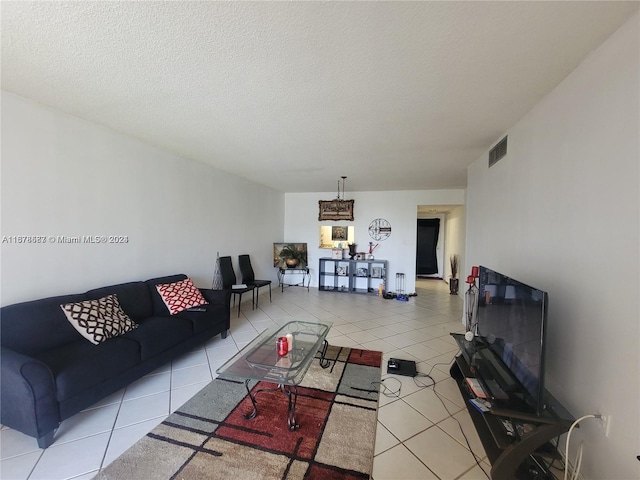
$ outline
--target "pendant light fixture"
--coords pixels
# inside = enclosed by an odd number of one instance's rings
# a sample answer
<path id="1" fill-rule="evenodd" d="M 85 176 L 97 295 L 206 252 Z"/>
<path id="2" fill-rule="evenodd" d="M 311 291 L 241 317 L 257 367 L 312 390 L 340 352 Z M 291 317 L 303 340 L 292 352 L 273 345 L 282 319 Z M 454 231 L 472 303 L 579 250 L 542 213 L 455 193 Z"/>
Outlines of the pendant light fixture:
<path id="1" fill-rule="evenodd" d="M 338 186 L 337 195 L 335 199 L 328 201 L 319 200 L 319 221 L 328 220 L 346 220 L 353 221 L 353 214 L 354 200 L 346 200 L 345 193 L 345 184 L 346 176 L 342 176 L 338 181 Z"/>
<path id="2" fill-rule="evenodd" d="M 345 199 L 344 193 L 344 189 L 345 181 L 347 177 L 345 176 L 341 176 L 342 182 L 338 179 L 338 186 L 337 197 L 331 203 L 331 207 L 336 213 L 339 212 L 346 211 L 348 207 L 348 203 Z M 342 187 L 342 197 L 341 194 L 341 185 Z"/>

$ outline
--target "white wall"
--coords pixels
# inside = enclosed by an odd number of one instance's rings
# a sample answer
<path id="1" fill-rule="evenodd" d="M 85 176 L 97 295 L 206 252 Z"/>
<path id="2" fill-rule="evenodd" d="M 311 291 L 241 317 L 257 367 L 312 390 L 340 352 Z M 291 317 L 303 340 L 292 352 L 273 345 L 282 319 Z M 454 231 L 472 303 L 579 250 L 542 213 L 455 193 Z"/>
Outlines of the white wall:
<path id="1" fill-rule="evenodd" d="M 272 263 L 272 243 L 280 239 L 284 226 L 284 194 L 166 152 L 132 138 L 2 91 L 1 236 L 31 235 L 55 236 L 98 235 L 126 235 L 127 244 L 26 244 L 2 243 L 1 285 L 3 305 L 58 294 L 82 292 L 94 287 L 176 273 L 185 273 L 193 277 L 198 286 L 211 286 L 216 251 L 233 257 L 238 277 L 237 254 L 250 253 L 257 278 L 276 278 Z"/>
<path id="2" fill-rule="evenodd" d="M 583 475 L 589 479 L 640 479 L 640 463 L 635 457 L 640 453 L 639 294 L 639 131 L 640 80 L 639 21 L 637 13 L 517 124 L 508 131 L 508 155 L 488 170 L 486 154 L 468 169 L 467 234 L 467 264 L 481 264 L 549 292 L 547 387 L 575 417 L 600 411 L 613 416 L 610 439 L 605 437 L 597 421 L 587 419 L 572 436 L 574 447 L 584 440 Z"/>
<path id="3" fill-rule="evenodd" d="M 453 209 L 446 215 L 445 226 L 445 273 L 444 277 L 448 282 L 451 274 L 450 261 L 451 255 L 458 254 L 458 264 L 459 294 L 462 295 L 464 291 L 466 275 L 464 268 L 465 264 L 465 239 L 466 225 L 465 206 L 460 206 Z"/>
<path id="4" fill-rule="evenodd" d="M 388 239 L 378 242 L 379 246 L 374 252 L 376 258 L 389 260 L 389 264 L 387 289 L 395 291 L 395 273 L 405 273 L 405 292 L 410 293 L 415 292 L 415 261 L 418 205 L 441 205 L 462 204 L 464 200 L 464 190 L 458 189 L 445 190 L 377 192 L 346 192 L 347 199 L 354 199 L 354 222 L 318 222 L 318 201 L 335 199 L 336 192 L 302 193 L 290 193 L 285 195 L 285 225 L 283 242 L 307 242 L 309 252 L 309 264 L 312 276 L 311 285 L 318 287 L 318 258 L 330 256 L 330 250 L 319 249 L 319 225 L 352 224 L 355 228 L 355 240 L 359 251 L 368 252 L 370 238 L 368 228 L 371 221 L 377 218 L 384 218 L 390 222 L 393 231 Z"/>

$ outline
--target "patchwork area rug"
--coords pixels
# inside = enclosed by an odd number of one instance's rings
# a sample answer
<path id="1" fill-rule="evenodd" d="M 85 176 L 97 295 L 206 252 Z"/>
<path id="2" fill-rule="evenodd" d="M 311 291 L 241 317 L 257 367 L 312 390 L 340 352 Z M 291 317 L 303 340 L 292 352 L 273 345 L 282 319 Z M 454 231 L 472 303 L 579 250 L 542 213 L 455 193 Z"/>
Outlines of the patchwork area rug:
<path id="1" fill-rule="evenodd" d="M 258 414 L 253 420 L 245 420 L 242 415 L 253 410 L 243 381 L 217 378 L 152 431 L 99 473 L 96 479 L 105 480 L 165 479 L 286 480 L 304 479 L 345 480 L 369 478 L 372 469 L 377 418 L 379 384 L 381 373 L 382 352 L 378 352 L 329 346 L 327 357 L 333 361 L 326 370 L 315 360 L 298 388 L 296 415 L 299 430 L 289 431 L 287 424 L 288 396 L 278 391 L 257 394 Z M 277 386 L 264 382 L 252 382 L 252 391 Z"/>

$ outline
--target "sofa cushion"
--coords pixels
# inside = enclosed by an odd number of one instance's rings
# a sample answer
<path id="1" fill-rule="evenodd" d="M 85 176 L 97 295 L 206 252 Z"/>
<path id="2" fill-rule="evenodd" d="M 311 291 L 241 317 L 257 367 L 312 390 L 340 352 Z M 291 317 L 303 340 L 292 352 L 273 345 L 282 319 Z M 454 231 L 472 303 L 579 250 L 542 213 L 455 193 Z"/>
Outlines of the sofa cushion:
<path id="1" fill-rule="evenodd" d="M 80 340 L 78 333 L 68 321 L 60 306 L 61 304 L 85 300 L 85 296 L 81 294 L 52 297 L 5 306 L 1 308 L 0 337 L 3 346 L 26 355 L 33 355 L 56 348 Z"/>
<path id="2" fill-rule="evenodd" d="M 188 278 L 178 282 L 165 284 L 156 285 L 156 288 L 168 309 L 170 314 L 174 315 L 189 308 L 201 306 L 207 303 L 199 290 L 195 286 L 190 278 Z"/>
<path id="3" fill-rule="evenodd" d="M 194 333 L 198 334 L 204 331 L 215 328 L 219 324 L 225 325 L 228 318 L 229 306 L 222 304 L 207 304 L 202 306 L 205 310 L 204 312 L 187 310 L 181 312 L 176 315 L 176 317 L 187 319 L 192 323 Z"/>
<path id="4" fill-rule="evenodd" d="M 153 315 L 153 306 L 149 290 L 145 282 L 137 281 L 102 287 L 90 290 L 86 294 L 85 299 L 96 299 L 104 297 L 111 294 L 116 294 L 123 310 L 133 321 L 138 322 Z"/>
<path id="5" fill-rule="evenodd" d="M 166 276 L 150 279 L 145 282 L 147 286 L 152 301 L 153 315 L 158 316 L 165 315 L 169 315 L 169 311 L 156 288 L 156 285 L 162 284 L 173 283 L 184 280 L 184 279 L 189 278 L 184 274 L 177 274 L 175 275 Z"/>
<path id="6" fill-rule="evenodd" d="M 110 338 L 118 336 L 137 327 L 137 324 L 130 319 L 122 309 L 118 301 L 117 295 L 113 294 L 102 298 L 94 300 L 88 300 L 81 302 L 62 304 L 61 307 L 68 320 L 77 331 L 85 338 L 95 345 L 101 343 Z"/>
<path id="7" fill-rule="evenodd" d="M 62 401 L 99 384 L 134 367 L 140 363 L 140 347 L 135 341 L 116 336 L 98 345 L 93 345 L 82 339 L 59 348 L 42 353 L 35 357 L 49 366 L 56 380 L 56 396 L 58 401 Z"/>
<path id="8" fill-rule="evenodd" d="M 171 348 L 189 338 L 193 335 L 193 328 L 191 324 L 188 320 L 175 317 L 170 317 L 151 317 L 139 323 L 139 327 L 125 334 L 124 338 L 136 341 L 140 346 L 141 357 L 143 361 L 148 359 Z"/>

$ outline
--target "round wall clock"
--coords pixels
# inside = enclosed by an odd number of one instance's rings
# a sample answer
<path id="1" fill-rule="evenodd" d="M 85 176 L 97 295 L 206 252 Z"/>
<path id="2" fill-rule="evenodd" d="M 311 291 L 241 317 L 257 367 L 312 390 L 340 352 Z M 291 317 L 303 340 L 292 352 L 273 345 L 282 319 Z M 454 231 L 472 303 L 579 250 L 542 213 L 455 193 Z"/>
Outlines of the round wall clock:
<path id="1" fill-rule="evenodd" d="M 391 227 L 390 223 L 386 219 L 379 218 L 372 221 L 369 226 L 369 234 L 372 239 L 379 241 L 386 240 L 390 236 L 391 232 Z"/>

